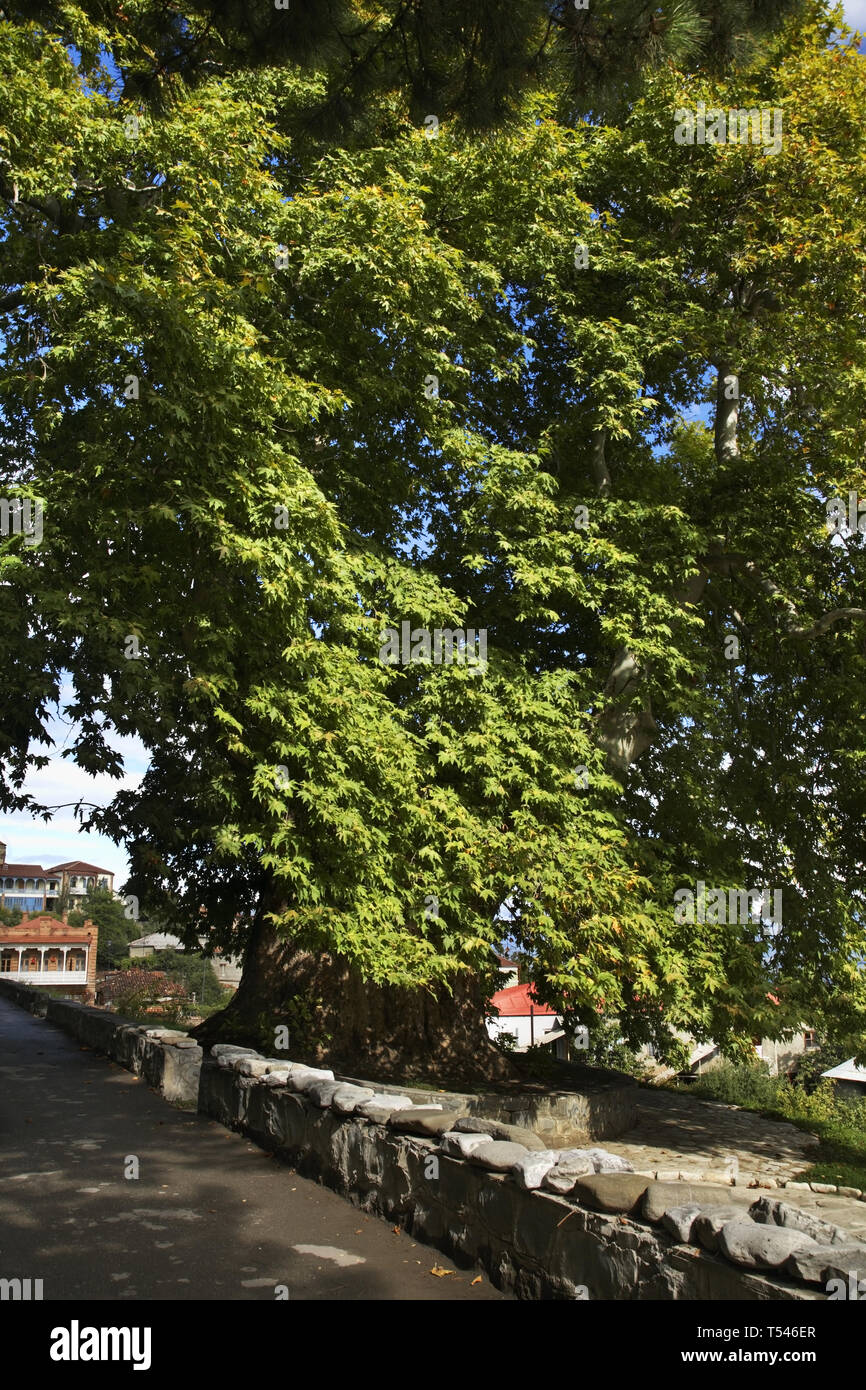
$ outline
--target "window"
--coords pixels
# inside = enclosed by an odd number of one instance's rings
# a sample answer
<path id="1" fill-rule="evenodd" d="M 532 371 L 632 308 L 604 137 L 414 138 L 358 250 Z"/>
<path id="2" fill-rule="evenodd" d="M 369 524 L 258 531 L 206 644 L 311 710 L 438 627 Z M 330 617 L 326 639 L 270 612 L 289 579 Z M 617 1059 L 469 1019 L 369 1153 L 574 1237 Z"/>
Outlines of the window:
<path id="1" fill-rule="evenodd" d="M 817 1034 L 814 1030 L 805 1030 L 803 1035 L 804 1039 L 804 1046 L 805 1050 L 813 1050 L 818 1048 L 819 1044 Z"/>

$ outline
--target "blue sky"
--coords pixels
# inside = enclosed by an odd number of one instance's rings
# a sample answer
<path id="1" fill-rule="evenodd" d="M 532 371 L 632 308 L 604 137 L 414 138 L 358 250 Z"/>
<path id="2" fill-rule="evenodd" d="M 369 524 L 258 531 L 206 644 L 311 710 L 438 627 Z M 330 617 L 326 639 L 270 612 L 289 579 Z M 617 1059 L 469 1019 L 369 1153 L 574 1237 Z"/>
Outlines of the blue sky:
<path id="1" fill-rule="evenodd" d="M 80 832 L 80 820 L 76 818 L 73 807 L 63 807 L 49 823 L 32 819 L 26 811 L 0 818 L 0 839 L 6 843 L 8 861 L 23 863 L 40 863 L 45 867 L 80 858 L 115 874 L 115 889 L 119 888 L 129 871 L 127 854 L 103 835 Z M 47 767 L 31 773 L 26 780 L 26 790 L 46 805 L 62 805 L 80 800 L 106 805 L 119 790 L 137 787 L 146 770 L 149 755 L 139 740 L 115 735 L 110 742 L 122 753 L 126 772 L 120 781 L 107 776 L 91 777 L 62 754 L 71 741 L 72 725 L 57 718 L 48 728 L 56 744 L 50 751 L 51 761 Z M 61 691 L 62 703 L 72 698 L 71 686 Z"/>
<path id="2" fill-rule="evenodd" d="M 115 873 L 115 887 L 119 887 L 130 870 L 125 850 L 116 846 L 104 836 L 83 832 L 71 806 L 56 812 L 51 822 L 33 821 L 26 812 L 0 818 L 0 839 L 6 842 L 8 859 L 13 862 L 36 862 L 46 866 L 72 859 L 82 859 Z M 123 753 L 126 772 L 119 782 L 105 776 L 92 778 L 61 756 L 69 738 L 70 728 L 58 720 L 50 730 L 56 742 L 49 766 L 30 775 L 25 788 L 42 801 L 54 806 L 81 800 L 106 804 L 118 790 L 137 787 L 146 769 L 148 755 L 137 739 L 115 738 L 112 743 Z M 845 19 L 853 28 L 866 30 L 866 0 L 844 0 Z M 866 50 L 865 41 L 859 48 Z"/>

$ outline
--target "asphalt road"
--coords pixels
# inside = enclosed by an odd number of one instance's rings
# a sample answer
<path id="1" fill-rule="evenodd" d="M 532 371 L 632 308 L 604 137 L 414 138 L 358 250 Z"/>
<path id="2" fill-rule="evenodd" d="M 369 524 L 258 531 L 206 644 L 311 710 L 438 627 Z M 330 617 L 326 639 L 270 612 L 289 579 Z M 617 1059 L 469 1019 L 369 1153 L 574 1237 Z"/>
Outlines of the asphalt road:
<path id="1" fill-rule="evenodd" d="M 286 1286 L 290 1300 L 509 1301 L 478 1271 L 460 1271 L 449 1259 L 375 1217 L 366 1216 L 337 1194 L 300 1176 L 238 1135 L 202 1116 L 174 1109 L 141 1081 L 111 1061 L 89 1051 L 55 1027 L 0 998 L 0 1278 L 42 1278 L 44 1300 L 276 1300 L 276 1286 Z M 125 1178 L 131 1158 L 138 1159 L 139 1178 Z M 437 1277 L 432 1268 L 454 1271 Z"/>

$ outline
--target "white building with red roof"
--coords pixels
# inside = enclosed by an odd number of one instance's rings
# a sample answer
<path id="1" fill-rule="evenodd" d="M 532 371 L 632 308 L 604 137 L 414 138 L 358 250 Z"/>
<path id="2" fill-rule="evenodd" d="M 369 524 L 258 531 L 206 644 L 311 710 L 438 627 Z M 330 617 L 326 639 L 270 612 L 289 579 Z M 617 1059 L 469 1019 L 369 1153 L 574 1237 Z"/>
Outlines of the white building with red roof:
<path id="1" fill-rule="evenodd" d="M 562 1032 L 560 1018 L 550 1006 L 537 1002 L 531 984 L 517 984 L 497 991 L 491 999 L 492 1015 L 488 1020 L 488 1032 L 494 1040 L 503 1033 L 509 1033 L 514 1037 L 517 1048 L 529 1048 L 540 1044 L 544 1034 L 554 1031 Z"/>
<path id="2" fill-rule="evenodd" d="M 587 1045 L 587 1030 L 579 1027 L 571 1038 L 566 1030 L 561 1017 L 549 1006 L 538 1001 L 530 983 L 510 985 L 496 992 L 490 1002 L 490 1014 L 487 1019 L 488 1033 L 494 1041 L 503 1034 L 510 1034 L 514 1039 L 514 1046 L 518 1051 L 540 1046 L 552 1046 L 557 1057 L 568 1058 L 572 1050 L 584 1051 Z"/>

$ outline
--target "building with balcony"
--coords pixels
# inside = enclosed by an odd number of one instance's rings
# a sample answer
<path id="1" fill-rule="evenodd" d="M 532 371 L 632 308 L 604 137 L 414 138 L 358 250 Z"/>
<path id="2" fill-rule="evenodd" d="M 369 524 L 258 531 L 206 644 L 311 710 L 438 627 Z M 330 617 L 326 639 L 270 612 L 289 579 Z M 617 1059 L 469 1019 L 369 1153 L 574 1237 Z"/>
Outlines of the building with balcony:
<path id="1" fill-rule="evenodd" d="M 36 864 L 4 863 L 0 865 L 0 906 L 17 909 L 23 912 L 43 912 L 55 909 L 60 889 L 60 878 Z"/>
<path id="2" fill-rule="evenodd" d="M 24 912 L 51 913 L 57 910 L 59 897 L 66 889 L 73 907 L 76 899 L 84 897 L 91 888 L 102 887 L 113 892 L 114 873 L 80 861 L 72 861 L 46 869 L 37 864 L 6 863 L 6 846 L 0 841 L 0 907 L 13 908 Z"/>
<path id="3" fill-rule="evenodd" d="M 60 883 L 60 891 L 67 890 L 73 900 L 77 897 L 84 897 L 90 889 L 101 888 L 113 892 L 114 876 L 112 872 L 80 861 L 72 861 L 52 867 L 45 872 Z"/>
<path id="4" fill-rule="evenodd" d="M 95 982 L 98 927 L 88 920 L 81 928 L 72 928 L 57 918 L 44 914 L 27 919 L 13 927 L 0 926 L 0 976 L 33 986 L 58 988 L 83 1002 L 92 1002 L 95 997 Z"/>

